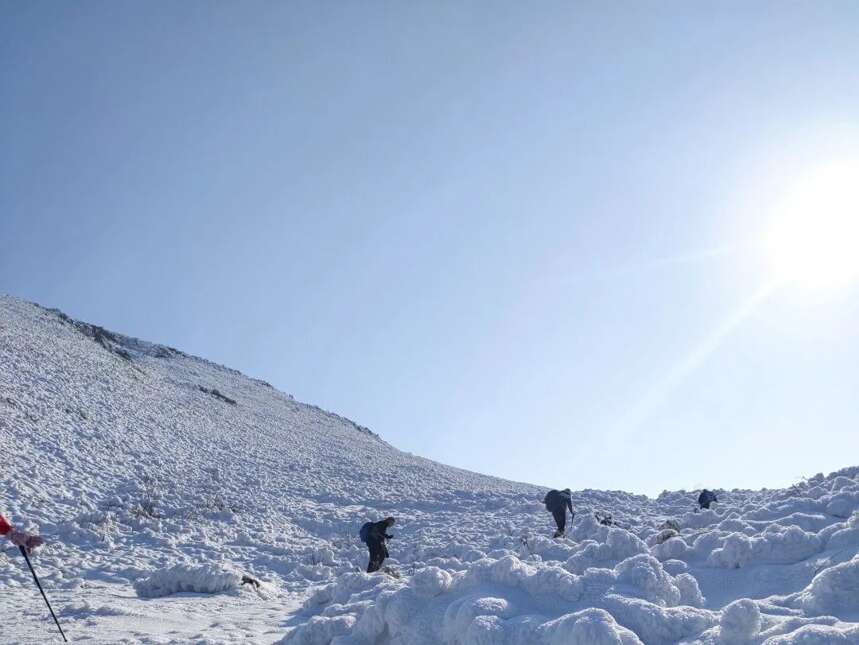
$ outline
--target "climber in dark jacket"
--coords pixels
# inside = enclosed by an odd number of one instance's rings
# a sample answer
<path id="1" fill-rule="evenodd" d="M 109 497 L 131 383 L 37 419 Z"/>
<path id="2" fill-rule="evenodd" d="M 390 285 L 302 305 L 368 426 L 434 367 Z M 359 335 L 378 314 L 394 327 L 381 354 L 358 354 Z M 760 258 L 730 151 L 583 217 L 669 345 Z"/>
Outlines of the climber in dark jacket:
<path id="1" fill-rule="evenodd" d="M 383 520 L 370 525 L 366 541 L 369 551 L 369 561 L 367 572 L 370 573 L 377 571 L 381 568 L 383 562 L 389 555 L 385 542 L 393 537 L 386 532 L 397 521 L 392 517 L 388 517 Z"/>
<path id="2" fill-rule="evenodd" d="M 566 518 L 566 512 L 568 508 L 571 515 L 571 522 L 575 515 L 571 501 L 571 490 L 568 488 L 561 491 L 553 490 L 549 491 L 543 500 L 546 507 L 552 514 L 557 526 L 557 530 L 553 536 L 555 538 L 563 536 L 565 532 Z"/>
<path id="3" fill-rule="evenodd" d="M 716 495 L 711 491 L 705 489 L 701 491 L 701 492 L 698 498 L 698 503 L 701 509 L 709 509 L 711 503 L 718 501 Z"/>

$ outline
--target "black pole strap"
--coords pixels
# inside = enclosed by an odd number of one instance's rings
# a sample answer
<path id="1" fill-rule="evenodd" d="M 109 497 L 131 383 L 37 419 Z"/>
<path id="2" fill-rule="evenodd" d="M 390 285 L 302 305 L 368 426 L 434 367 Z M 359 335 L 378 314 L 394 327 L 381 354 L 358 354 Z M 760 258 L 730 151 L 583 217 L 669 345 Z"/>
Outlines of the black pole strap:
<path id="1" fill-rule="evenodd" d="M 68 642 L 55 614 L 47 598 L 28 556 L 26 548 L 23 546 L 19 546 L 20 551 L 24 557 L 31 572 L 34 580 L 45 602 L 62 637 L 64 642 Z"/>

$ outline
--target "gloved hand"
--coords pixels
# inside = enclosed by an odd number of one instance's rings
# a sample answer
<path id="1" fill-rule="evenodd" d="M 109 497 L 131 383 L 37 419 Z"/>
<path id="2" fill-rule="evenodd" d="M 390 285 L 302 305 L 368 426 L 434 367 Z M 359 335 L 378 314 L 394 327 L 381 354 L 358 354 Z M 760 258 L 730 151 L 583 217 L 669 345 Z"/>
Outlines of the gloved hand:
<path id="1" fill-rule="evenodd" d="M 24 547 L 29 554 L 36 548 L 44 543 L 44 540 L 39 536 L 20 531 L 13 528 L 9 534 L 9 538 L 15 546 Z"/>
<path id="2" fill-rule="evenodd" d="M 393 539 L 394 536 L 386 534 L 385 537 L 388 540 Z"/>

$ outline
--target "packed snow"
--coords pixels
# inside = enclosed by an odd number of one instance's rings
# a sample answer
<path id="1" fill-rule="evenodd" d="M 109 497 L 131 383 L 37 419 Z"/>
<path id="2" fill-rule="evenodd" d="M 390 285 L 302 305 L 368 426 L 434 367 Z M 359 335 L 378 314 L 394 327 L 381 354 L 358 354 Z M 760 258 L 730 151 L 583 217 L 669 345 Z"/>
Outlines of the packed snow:
<path id="1" fill-rule="evenodd" d="M 554 526 L 541 501 L 547 489 L 463 471 L 398 451 L 372 432 L 344 418 L 298 402 L 265 383 L 168 347 L 122 336 L 14 298 L 0 296 L 0 511 L 20 528 L 38 530 L 48 541 L 31 559 L 71 641 L 126 643 L 266 643 L 356 645 L 469 644 L 790 644 L 859 643 L 859 467 L 811 477 L 786 490 L 716 490 L 719 502 L 698 512 L 696 491 L 665 492 L 656 499 L 615 491 L 574 491 L 575 516 L 564 538 L 551 539 Z M 0 642 L 52 642 L 60 639 L 19 553 L 6 541 L 0 561 Z M 391 515 L 398 519 L 383 572 L 366 575 L 367 549 L 357 538 L 361 524 Z M 247 575 L 259 584 L 241 584 Z"/>

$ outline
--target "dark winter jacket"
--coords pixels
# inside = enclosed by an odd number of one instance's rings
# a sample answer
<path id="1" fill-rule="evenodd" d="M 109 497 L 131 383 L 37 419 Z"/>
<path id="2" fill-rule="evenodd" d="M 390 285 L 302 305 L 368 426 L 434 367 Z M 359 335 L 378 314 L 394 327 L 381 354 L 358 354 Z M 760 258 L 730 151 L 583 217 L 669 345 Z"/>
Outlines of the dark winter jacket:
<path id="1" fill-rule="evenodd" d="M 380 543 L 387 539 L 391 539 L 393 537 L 387 534 L 388 525 L 384 520 L 372 524 L 369 529 L 367 543 Z"/>
<path id="2" fill-rule="evenodd" d="M 573 514 L 573 509 L 571 501 L 571 496 L 569 492 L 563 491 L 552 490 L 544 497 L 544 503 L 547 509 L 552 513 L 564 511 L 566 508 Z"/>
<path id="3" fill-rule="evenodd" d="M 698 499 L 698 503 L 700 507 L 705 508 L 709 507 L 710 503 L 718 501 L 716 495 L 712 492 L 706 489 L 701 491 Z"/>

